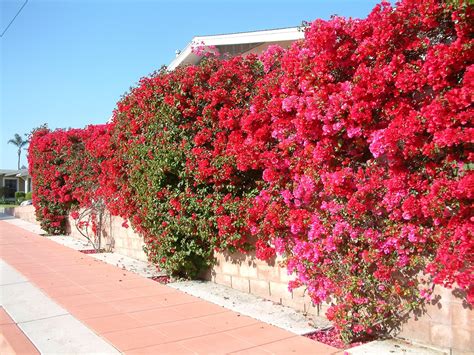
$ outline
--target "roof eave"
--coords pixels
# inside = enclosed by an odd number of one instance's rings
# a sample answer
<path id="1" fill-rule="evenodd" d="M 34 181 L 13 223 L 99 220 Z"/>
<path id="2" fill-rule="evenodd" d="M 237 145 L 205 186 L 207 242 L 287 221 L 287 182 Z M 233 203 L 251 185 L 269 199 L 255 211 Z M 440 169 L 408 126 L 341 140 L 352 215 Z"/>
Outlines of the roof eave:
<path id="1" fill-rule="evenodd" d="M 304 38 L 304 32 L 295 27 L 281 29 L 258 31 L 228 34 L 205 36 L 195 36 L 192 40 L 174 60 L 168 65 L 168 70 L 171 71 L 184 64 L 198 64 L 200 57 L 193 53 L 193 47 L 202 44 L 206 46 L 219 46 L 239 44 L 258 43 L 275 43 L 289 41 L 293 41 Z"/>

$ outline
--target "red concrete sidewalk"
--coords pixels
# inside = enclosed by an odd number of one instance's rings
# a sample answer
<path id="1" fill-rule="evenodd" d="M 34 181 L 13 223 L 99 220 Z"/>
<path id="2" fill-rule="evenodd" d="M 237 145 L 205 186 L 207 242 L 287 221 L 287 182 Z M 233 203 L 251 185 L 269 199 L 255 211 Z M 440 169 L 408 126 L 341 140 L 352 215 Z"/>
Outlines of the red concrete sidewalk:
<path id="1" fill-rule="evenodd" d="M 65 308 L 74 316 L 121 351 L 128 354 L 166 353 L 179 354 L 185 353 L 218 354 L 222 353 L 283 354 L 293 353 L 304 354 L 337 354 L 338 349 L 302 337 L 242 315 L 102 262 L 8 223 L 0 221 L 0 258 L 15 268 L 50 297 Z"/>
<path id="2" fill-rule="evenodd" d="M 24 354 L 33 355 L 40 354 L 36 348 L 26 336 L 5 311 L 2 306 L 0 309 L 0 354 Z"/>

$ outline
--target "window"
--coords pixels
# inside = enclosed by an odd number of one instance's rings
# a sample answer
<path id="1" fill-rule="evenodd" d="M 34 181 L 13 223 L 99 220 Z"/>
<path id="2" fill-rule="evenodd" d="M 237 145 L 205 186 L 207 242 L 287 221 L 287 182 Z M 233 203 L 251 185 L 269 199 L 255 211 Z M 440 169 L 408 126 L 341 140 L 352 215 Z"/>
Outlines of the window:
<path id="1" fill-rule="evenodd" d="M 6 179 L 4 180 L 5 194 L 5 198 L 13 198 L 15 197 L 15 193 L 17 190 L 17 180 L 15 179 Z"/>

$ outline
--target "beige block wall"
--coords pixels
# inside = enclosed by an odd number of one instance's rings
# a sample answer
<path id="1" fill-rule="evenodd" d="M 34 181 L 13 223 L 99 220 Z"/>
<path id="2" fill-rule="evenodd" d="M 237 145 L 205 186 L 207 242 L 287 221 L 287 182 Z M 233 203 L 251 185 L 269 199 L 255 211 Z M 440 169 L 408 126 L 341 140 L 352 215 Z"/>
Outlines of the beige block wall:
<path id="1" fill-rule="evenodd" d="M 144 244 L 143 239 L 139 234 L 135 233 L 131 227 L 126 228 L 122 226 L 124 220 L 120 217 L 116 216 L 112 216 L 108 213 L 106 213 L 103 220 L 102 237 L 103 238 L 101 244 L 104 249 L 113 251 L 123 255 L 131 257 L 138 260 L 147 261 L 147 257 L 143 249 Z M 75 220 L 70 217 L 68 219 L 67 228 L 68 234 L 72 237 L 80 239 L 84 239 L 84 238 L 75 226 Z"/>
<path id="2" fill-rule="evenodd" d="M 429 344 L 435 347 L 451 350 L 451 354 L 474 354 L 474 312 L 472 308 L 458 296 L 463 293 L 458 290 L 447 289 L 437 285 L 434 290 L 434 296 L 431 302 L 426 305 L 426 313 L 418 317 L 411 317 L 403 326 L 398 336 L 418 343 Z"/>
<path id="3" fill-rule="evenodd" d="M 309 314 L 323 317 L 329 305 L 314 305 L 302 287 L 288 292 L 288 283 L 293 277 L 288 275 L 286 268 L 280 265 L 282 260 L 277 259 L 270 264 L 257 259 L 253 253 L 246 255 L 238 254 L 216 253 L 216 264 L 208 274 L 208 278 L 216 283 L 224 285 L 265 298 Z M 414 342 L 450 351 L 454 355 L 474 354 L 474 311 L 458 297 L 455 296 L 456 292 L 437 286 L 435 290 L 435 296 L 436 304 L 429 304 L 426 308 L 426 313 L 418 317 L 413 316 L 403 325 L 398 337 Z"/>
<path id="4" fill-rule="evenodd" d="M 122 225 L 124 221 L 121 217 L 113 216 L 110 221 L 109 228 L 110 234 L 114 239 L 114 251 L 123 255 L 126 255 L 139 260 L 147 261 L 147 256 L 143 250 L 144 242 L 142 237 L 138 234 L 133 231 L 132 227 L 124 228 Z"/>
<path id="5" fill-rule="evenodd" d="M 122 227 L 123 219 L 117 216 L 110 216 L 108 213 L 105 218 L 103 232 L 104 239 L 102 245 L 105 247 L 110 245 L 109 249 L 121 254 L 140 260 L 147 261 L 147 257 L 143 249 L 144 242 L 142 237 L 133 231 L 132 227 L 126 228 Z M 36 219 L 34 206 L 30 205 L 31 206 L 26 206 L 11 208 L 6 212 L 16 217 L 27 221 L 33 223 L 39 224 Z M 84 238 L 75 227 L 75 221 L 70 217 L 68 218 L 67 229 L 68 233 L 71 237 L 79 239 L 84 239 Z"/>
<path id="6" fill-rule="evenodd" d="M 9 211 L 5 211 L 8 213 L 16 217 L 29 222 L 39 225 L 39 223 L 36 219 L 35 210 L 34 206 L 30 205 L 28 206 L 22 206 L 13 208 L 9 208 Z"/>
<path id="7" fill-rule="evenodd" d="M 281 265 L 282 260 L 277 258 L 270 264 L 264 261 L 258 260 L 253 252 L 246 255 L 237 253 L 233 254 L 219 252 L 215 253 L 216 263 L 206 276 L 206 278 L 216 283 L 220 284 L 245 292 L 253 294 L 290 307 L 302 312 L 318 316 L 323 314 L 321 305 L 314 305 L 310 299 L 305 293 L 303 287 L 289 292 L 287 283 L 295 277 L 288 275 L 287 269 Z"/>

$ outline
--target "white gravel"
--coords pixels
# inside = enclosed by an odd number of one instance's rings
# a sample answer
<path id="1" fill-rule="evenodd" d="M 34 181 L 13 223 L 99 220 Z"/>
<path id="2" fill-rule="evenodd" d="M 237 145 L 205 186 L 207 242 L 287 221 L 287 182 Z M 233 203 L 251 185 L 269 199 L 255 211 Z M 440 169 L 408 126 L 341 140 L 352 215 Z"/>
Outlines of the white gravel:
<path id="1" fill-rule="evenodd" d="M 330 326 L 330 322 L 323 318 L 308 319 L 302 314 L 288 307 L 277 304 L 268 300 L 221 285 L 205 281 L 181 281 L 167 284 L 172 287 L 192 295 L 261 321 L 282 328 L 295 334 L 301 335 L 311 333 L 317 330 Z"/>

